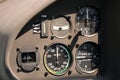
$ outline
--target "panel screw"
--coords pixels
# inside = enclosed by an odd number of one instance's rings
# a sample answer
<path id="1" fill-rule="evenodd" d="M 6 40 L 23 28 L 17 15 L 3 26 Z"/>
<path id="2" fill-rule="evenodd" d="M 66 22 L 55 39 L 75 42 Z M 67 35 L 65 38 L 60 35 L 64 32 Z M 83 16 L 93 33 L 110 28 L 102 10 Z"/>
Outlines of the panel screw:
<path id="1" fill-rule="evenodd" d="M 68 44 L 68 47 L 70 47 L 70 44 Z"/>
<path id="2" fill-rule="evenodd" d="M 54 38 L 54 36 L 51 36 L 51 40 L 55 39 Z"/>
<path id="3" fill-rule="evenodd" d="M 18 67 L 17 72 L 21 72 L 21 69 L 19 68 Z"/>
<path id="4" fill-rule="evenodd" d="M 45 72 L 44 75 L 46 78 L 48 76 L 48 72 Z"/>
<path id="5" fill-rule="evenodd" d="M 16 51 L 19 52 L 20 50 L 20 48 L 17 48 Z"/>
<path id="6" fill-rule="evenodd" d="M 68 39 L 71 39 L 73 37 L 70 35 L 69 34 Z"/>
<path id="7" fill-rule="evenodd" d="M 72 71 L 69 70 L 68 73 L 68 75 L 71 75 Z"/>
<path id="8" fill-rule="evenodd" d="M 76 48 L 80 47 L 79 46 L 79 44 L 76 44 Z"/>
<path id="9" fill-rule="evenodd" d="M 38 47 L 34 47 L 36 48 L 37 51 L 38 49 Z"/>
<path id="10" fill-rule="evenodd" d="M 36 67 L 36 71 L 40 70 L 39 69 L 39 67 Z"/>
<path id="11" fill-rule="evenodd" d="M 44 48 L 45 51 L 47 49 L 47 45 L 45 45 Z"/>

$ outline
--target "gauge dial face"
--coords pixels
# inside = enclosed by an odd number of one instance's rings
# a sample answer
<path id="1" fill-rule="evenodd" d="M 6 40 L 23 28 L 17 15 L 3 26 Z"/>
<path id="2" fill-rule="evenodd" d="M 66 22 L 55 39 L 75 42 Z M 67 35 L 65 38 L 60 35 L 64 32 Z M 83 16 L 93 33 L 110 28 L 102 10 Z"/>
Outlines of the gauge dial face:
<path id="1" fill-rule="evenodd" d="M 92 42 L 86 42 L 82 44 L 78 49 L 76 53 L 76 66 L 77 64 L 76 68 L 77 66 L 77 71 L 79 72 L 83 71 L 82 72 L 88 73 L 92 73 L 96 71 L 100 63 L 101 57 L 98 49 L 98 45 L 96 43 Z"/>
<path id="2" fill-rule="evenodd" d="M 53 36 L 54 36 L 58 38 L 66 38 L 69 34 L 70 36 L 71 28 L 69 21 L 67 21 L 67 19 L 63 17 L 59 17 L 61 18 L 53 19 L 51 27 L 51 32 L 52 30 Z"/>
<path id="3" fill-rule="evenodd" d="M 45 67 L 48 71 L 49 72 L 54 75 L 62 75 L 67 72 L 72 62 L 72 55 L 70 51 L 67 46 L 63 45 L 65 44 L 58 43 L 54 43 L 56 44 L 53 44 L 46 49 L 44 56 L 44 63 Z"/>
<path id="4" fill-rule="evenodd" d="M 78 11 L 78 12 L 76 16 L 76 27 L 75 31 L 76 33 L 80 31 L 81 31 L 81 34 L 85 36 L 89 36 L 87 37 L 94 35 L 94 33 L 96 33 L 98 29 L 99 25 L 99 21 L 100 23 L 99 18 L 98 10 L 94 9 L 96 8 L 88 7 L 84 7 L 82 8 Z"/>

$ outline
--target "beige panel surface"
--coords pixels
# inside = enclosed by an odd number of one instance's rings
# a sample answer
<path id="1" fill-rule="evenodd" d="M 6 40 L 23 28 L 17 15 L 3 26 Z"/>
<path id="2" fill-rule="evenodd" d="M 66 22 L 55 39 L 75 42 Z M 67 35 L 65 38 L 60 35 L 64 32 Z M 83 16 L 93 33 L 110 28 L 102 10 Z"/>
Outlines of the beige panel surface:
<path id="1" fill-rule="evenodd" d="M 12 72 L 13 75 L 14 73 L 15 77 L 16 75 L 18 79 L 23 80 L 47 80 L 51 79 L 51 80 L 56 78 L 56 79 L 60 78 L 77 76 L 81 78 L 82 75 L 82 77 L 86 76 L 84 77 L 89 76 L 95 76 L 96 73 L 90 74 L 85 75 L 87 74 L 79 75 L 75 68 L 76 65 L 75 60 L 75 55 L 77 48 L 76 50 L 75 46 L 72 52 L 73 58 L 73 63 L 70 69 L 72 72 L 73 73 L 69 76 L 67 75 L 69 74 L 66 74 L 62 76 L 54 76 L 50 74 L 46 77 L 44 77 L 45 72 L 47 72 L 47 71 L 44 66 L 43 61 L 43 57 L 45 50 L 44 51 L 44 46 L 47 45 L 47 46 L 53 43 L 57 43 L 56 42 L 65 44 L 66 45 L 70 44 L 72 41 L 72 40 L 76 34 L 75 33 L 74 31 L 75 27 L 75 14 L 71 14 L 68 16 L 71 16 L 72 26 L 72 33 L 71 31 L 72 38 L 69 40 L 68 38 L 60 39 L 56 38 L 52 40 L 50 39 L 52 35 L 50 28 L 52 22 L 49 19 L 48 24 L 48 34 L 49 32 L 48 38 L 43 38 L 41 39 L 39 34 L 33 34 L 32 29 L 27 32 L 23 35 L 21 36 L 15 41 L 10 53 L 9 54 L 8 58 L 9 56 L 8 60 L 7 58 L 9 65 L 9 67 Z M 40 67 L 39 71 L 35 71 L 28 73 L 21 72 L 17 72 L 18 66 L 16 63 L 16 58 L 17 54 L 16 49 L 20 47 L 21 48 L 25 47 L 28 46 L 38 47 L 37 46 L 39 47 L 40 60 L 39 69 Z M 96 32 L 96 35 L 92 37 L 87 37 L 79 36 L 79 38 L 77 42 L 77 44 L 81 44 L 80 45 L 85 42 L 90 41 L 97 43 L 98 43 L 98 35 Z"/>
<path id="2" fill-rule="evenodd" d="M 0 56 L 0 59 L 2 59 L 0 62 L 1 66 L 0 71 L 0 73 L 3 73 L 2 75 L 5 79 L 6 78 L 5 80 L 7 80 L 6 72 L 5 74 L 4 70 L 5 72 L 5 65 L 3 64 L 5 64 L 9 67 L 10 66 L 6 64 L 8 64 L 10 63 L 7 63 L 7 59 L 9 59 L 9 56 L 8 58 L 11 49 L 14 42 L 15 38 L 24 25 L 29 21 L 32 17 L 43 9 L 50 4 L 56 0 L 7 0 L 0 4 L 0 44 L 4 44 L 2 45 L 0 45 L 0 54 L 4 56 Z M 6 54 L 6 59 L 5 57 Z M 6 63 L 4 63 L 5 62 L 6 60 Z"/>

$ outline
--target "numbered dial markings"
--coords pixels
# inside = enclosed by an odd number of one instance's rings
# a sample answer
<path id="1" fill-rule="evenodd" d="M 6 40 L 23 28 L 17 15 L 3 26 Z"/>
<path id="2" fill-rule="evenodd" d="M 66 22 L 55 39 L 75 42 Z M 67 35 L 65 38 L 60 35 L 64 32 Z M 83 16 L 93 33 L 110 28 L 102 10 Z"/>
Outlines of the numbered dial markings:
<path id="1" fill-rule="evenodd" d="M 56 44 L 53 44 L 46 49 L 44 56 L 44 63 L 46 68 L 51 74 L 56 75 L 61 75 L 68 71 L 69 68 L 72 62 L 72 58 L 70 50 L 67 48 L 68 47 L 63 44 L 59 43 L 54 43 Z"/>
<path id="2" fill-rule="evenodd" d="M 76 66 L 77 64 L 76 68 L 77 66 L 77 71 L 80 72 L 80 71 L 88 73 L 92 73 L 96 71 L 99 65 L 101 58 L 98 48 L 98 45 L 96 43 L 90 42 L 86 42 L 82 44 L 78 49 L 76 53 Z"/>
<path id="3" fill-rule="evenodd" d="M 76 16 L 76 27 L 75 31 L 76 33 L 80 31 L 81 31 L 81 34 L 85 36 L 91 36 L 96 32 L 97 32 L 99 25 L 99 21 L 100 23 L 99 17 L 98 10 L 94 8 L 90 7 L 84 7 L 82 8 L 78 11 L 78 12 Z"/>

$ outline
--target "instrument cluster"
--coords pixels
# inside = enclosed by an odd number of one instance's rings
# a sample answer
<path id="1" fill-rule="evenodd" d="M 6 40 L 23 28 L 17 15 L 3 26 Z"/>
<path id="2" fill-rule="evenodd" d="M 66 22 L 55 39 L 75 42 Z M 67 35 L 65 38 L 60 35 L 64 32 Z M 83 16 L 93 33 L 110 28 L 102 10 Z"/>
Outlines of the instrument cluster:
<path id="1" fill-rule="evenodd" d="M 96 8 L 86 6 L 88 7 L 81 7 L 78 11 L 77 13 L 70 14 L 59 16 L 51 16 L 50 15 L 51 19 L 48 19 L 48 15 L 40 15 L 40 19 L 39 22 L 32 22 L 32 24 L 31 29 L 16 39 L 10 54 L 9 64 L 11 73 L 16 76 L 17 79 L 25 79 L 28 77 L 34 79 L 38 79 L 40 78 L 44 80 L 45 79 L 51 78 L 53 79 L 57 77 L 68 76 L 76 76 L 92 75 L 97 73 L 100 65 L 101 57 L 99 49 L 98 40 L 98 32 L 100 25 L 100 18 L 98 10 Z M 24 77 L 22 76 L 25 75 Z"/>

